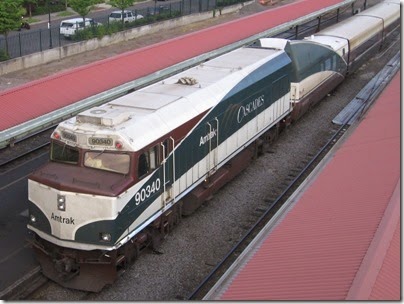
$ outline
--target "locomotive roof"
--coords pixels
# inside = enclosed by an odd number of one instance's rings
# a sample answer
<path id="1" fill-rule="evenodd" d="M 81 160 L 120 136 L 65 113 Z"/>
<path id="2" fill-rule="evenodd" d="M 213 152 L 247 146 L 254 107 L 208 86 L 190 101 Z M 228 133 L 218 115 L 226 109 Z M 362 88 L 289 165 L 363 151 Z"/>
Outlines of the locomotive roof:
<path id="1" fill-rule="evenodd" d="M 173 76 L 102 105 L 82 112 L 75 118 L 61 124 L 65 128 L 79 132 L 99 134 L 105 132 L 109 134 L 118 133 L 130 143 L 132 149 L 136 151 L 146 146 L 157 139 L 167 134 L 172 130 L 199 115 L 206 112 L 222 100 L 225 95 L 239 82 L 255 69 L 285 52 L 283 50 L 267 48 L 258 48 L 244 47 L 203 63 Z"/>

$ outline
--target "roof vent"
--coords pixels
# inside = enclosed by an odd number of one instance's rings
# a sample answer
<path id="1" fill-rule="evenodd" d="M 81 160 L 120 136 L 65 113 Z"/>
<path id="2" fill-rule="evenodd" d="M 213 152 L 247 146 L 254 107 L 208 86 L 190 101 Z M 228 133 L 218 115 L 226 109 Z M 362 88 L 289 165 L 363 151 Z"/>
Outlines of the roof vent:
<path id="1" fill-rule="evenodd" d="M 120 109 L 103 107 L 104 108 L 97 107 L 87 110 L 81 113 L 76 116 L 76 121 L 79 123 L 87 123 L 111 127 L 116 126 L 130 119 L 132 114 L 132 113 L 125 110 Z"/>
<path id="2" fill-rule="evenodd" d="M 180 78 L 177 82 L 178 84 L 187 85 L 194 85 L 198 83 L 196 79 L 191 77 L 184 77 Z"/>

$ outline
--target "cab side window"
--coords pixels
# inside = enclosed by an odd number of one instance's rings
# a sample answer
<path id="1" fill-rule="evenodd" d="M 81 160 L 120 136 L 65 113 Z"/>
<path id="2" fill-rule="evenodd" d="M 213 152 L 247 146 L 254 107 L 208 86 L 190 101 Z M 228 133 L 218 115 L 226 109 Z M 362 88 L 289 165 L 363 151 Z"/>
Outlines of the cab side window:
<path id="1" fill-rule="evenodd" d="M 147 157 L 145 153 L 141 153 L 143 154 L 140 154 L 138 162 L 138 177 L 140 178 L 147 174 L 148 172 L 148 168 L 149 166 L 147 161 Z"/>
<path id="2" fill-rule="evenodd" d="M 159 156 L 159 145 L 156 145 L 144 152 L 139 155 L 138 164 L 138 178 L 141 178 L 152 171 L 152 170 L 156 169 L 161 162 Z"/>

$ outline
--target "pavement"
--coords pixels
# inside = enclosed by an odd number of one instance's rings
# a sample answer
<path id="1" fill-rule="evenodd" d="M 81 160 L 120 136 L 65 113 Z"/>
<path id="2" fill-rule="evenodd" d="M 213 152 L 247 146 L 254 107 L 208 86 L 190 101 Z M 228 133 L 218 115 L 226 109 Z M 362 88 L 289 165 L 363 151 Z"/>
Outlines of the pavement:
<path id="1" fill-rule="evenodd" d="M 71 15 L 69 15 L 63 14 L 61 17 L 61 13 L 65 13 L 63 12 L 57 12 L 49 14 L 41 15 L 36 15 L 30 18 L 36 20 L 35 22 L 30 21 L 29 24 L 31 25 L 50 22 L 49 21 L 49 19 L 52 21 L 66 19 L 74 18 L 79 16 L 79 14 L 75 12 L 72 8 L 68 7 L 67 8 L 67 12 L 71 12 Z M 110 9 L 113 7 L 110 5 L 105 3 L 101 3 L 96 5 L 95 5 L 93 9 L 89 12 L 96 12 Z"/>

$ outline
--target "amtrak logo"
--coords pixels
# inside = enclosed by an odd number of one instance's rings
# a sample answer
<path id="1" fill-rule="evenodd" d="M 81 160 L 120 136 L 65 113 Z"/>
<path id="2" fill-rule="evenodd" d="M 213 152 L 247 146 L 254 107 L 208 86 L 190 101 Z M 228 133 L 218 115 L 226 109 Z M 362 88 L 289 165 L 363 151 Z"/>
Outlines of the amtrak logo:
<path id="1" fill-rule="evenodd" d="M 214 129 L 207 134 L 208 135 L 202 136 L 200 138 L 200 142 L 199 146 L 201 146 L 208 142 L 209 141 L 213 138 L 217 136 L 217 132 L 216 129 Z"/>
<path id="2" fill-rule="evenodd" d="M 53 213 L 52 212 L 51 219 L 59 223 L 70 225 L 75 225 L 75 219 L 71 217 L 69 218 L 56 215 Z"/>
<path id="3" fill-rule="evenodd" d="M 238 111 L 237 118 L 238 123 L 241 123 L 244 118 L 244 117 L 248 116 L 248 115 L 264 105 L 264 95 L 261 95 L 255 99 L 244 106 L 241 106 Z"/>

